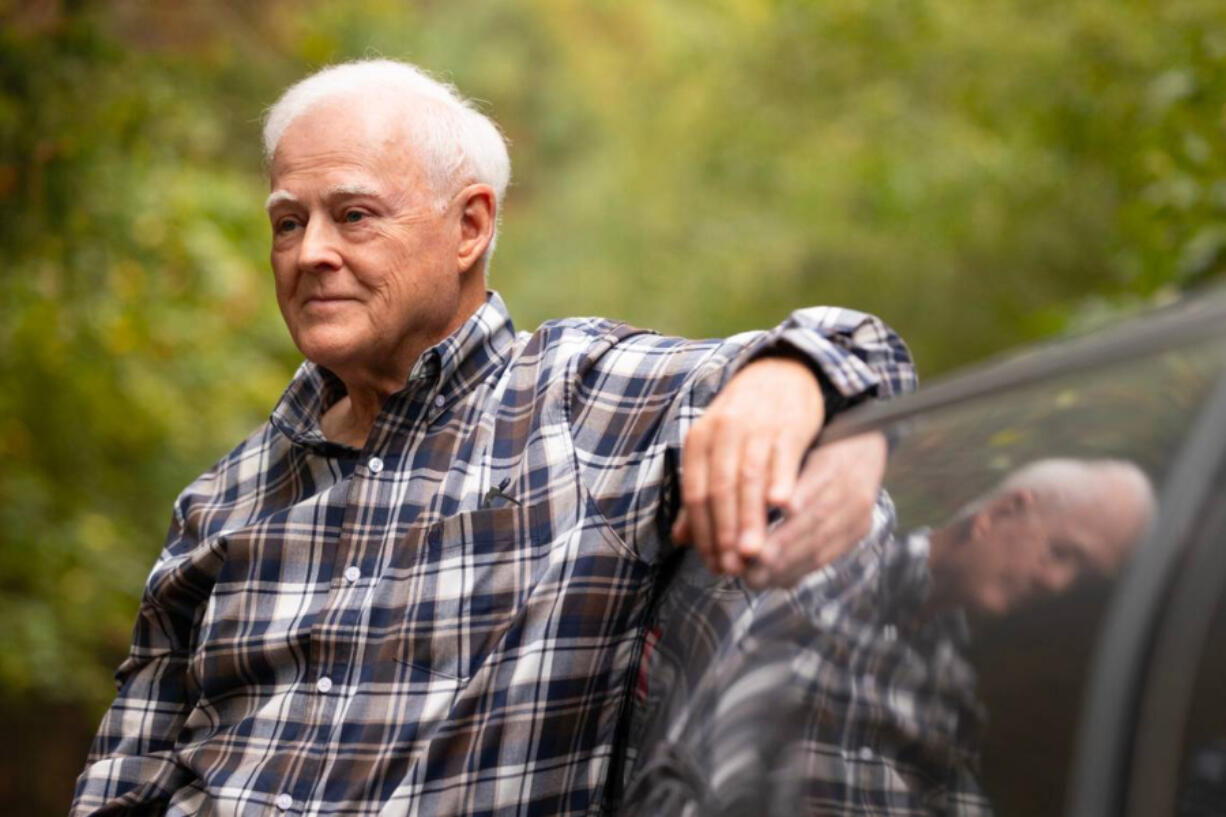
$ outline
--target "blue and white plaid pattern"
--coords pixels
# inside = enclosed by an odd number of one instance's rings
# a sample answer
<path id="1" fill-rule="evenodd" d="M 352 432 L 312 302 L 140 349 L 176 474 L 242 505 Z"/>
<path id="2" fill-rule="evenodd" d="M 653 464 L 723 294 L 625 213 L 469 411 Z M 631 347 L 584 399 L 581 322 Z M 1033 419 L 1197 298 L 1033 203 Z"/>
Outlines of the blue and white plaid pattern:
<path id="1" fill-rule="evenodd" d="M 458 332 L 421 356 L 402 391 L 389 398 L 362 451 L 326 441 L 318 420 L 343 389 L 332 374 L 304 363 L 266 424 L 180 494 L 164 551 L 149 576 L 129 656 L 117 672 L 119 695 L 105 716 L 78 784 L 72 814 L 264 815 L 580 815 L 599 810 L 658 564 L 668 548 L 663 496 L 675 486 L 677 455 L 686 430 L 733 371 L 755 356 L 789 347 L 820 367 L 830 405 L 911 390 L 915 378 L 906 348 L 895 334 L 871 316 L 831 307 L 800 310 L 777 329 L 708 342 L 664 337 L 601 319 L 570 319 L 517 335 L 498 295 L 494 295 Z"/>

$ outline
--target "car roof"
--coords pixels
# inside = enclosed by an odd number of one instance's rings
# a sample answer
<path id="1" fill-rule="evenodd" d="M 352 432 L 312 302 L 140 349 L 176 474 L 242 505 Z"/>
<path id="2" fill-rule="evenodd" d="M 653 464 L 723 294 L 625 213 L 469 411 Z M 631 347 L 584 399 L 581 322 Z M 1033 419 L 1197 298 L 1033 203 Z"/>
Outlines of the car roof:
<path id="1" fill-rule="evenodd" d="M 1054 379 L 1211 341 L 1215 338 L 1226 339 L 1226 288 L 1214 288 L 1141 313 L 1119 318 L 1110 325 L 1009 351 L 988 361 L 961 369 L 923 385 L 917 392 L 886 401 L 867 404 L 833 418 L 821 435 L 825 443 L 887 426 L 926 413 Z"/>

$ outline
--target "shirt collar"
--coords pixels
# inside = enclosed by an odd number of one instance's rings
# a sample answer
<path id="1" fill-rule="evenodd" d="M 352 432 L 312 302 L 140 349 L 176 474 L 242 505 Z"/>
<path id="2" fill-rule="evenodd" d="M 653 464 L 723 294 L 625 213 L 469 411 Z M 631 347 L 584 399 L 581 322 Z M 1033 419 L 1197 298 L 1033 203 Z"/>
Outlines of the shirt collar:
<path id="1" fill-rule="evenodd" d="M 419 361 L 423 371 L 417 373 L 423 380 L 432 381 L 431 396 L 440 405 L 445 405 L 462 396 L 503 366 L 515 340 L 515 331 L 507 309 L 499 294 L 488 290 L 486 301 L 457 331 L 426 352 Z"/>
<path id="2" fill-rule="evenodd" d="M 426 412 L 432 417 L 444 412 L 452 403 L 504 365 L 514 341 L 515 331 L 507 307 L 497 292 L 487 291 L 485 303 L 452 334 L 424 352 L 415 363 L 400 394 L 420 392 L 419 398 Z M 328 370 L 309 361 L 303 361 L 270 416 L 271 424 L 296 443 L 310 447 L 325 455 L 334 455 L 352 450 L 346 446 L 328 441 L 323 435 L 320 424 L 323 413 L 346 393 L 340 378 Z"/>

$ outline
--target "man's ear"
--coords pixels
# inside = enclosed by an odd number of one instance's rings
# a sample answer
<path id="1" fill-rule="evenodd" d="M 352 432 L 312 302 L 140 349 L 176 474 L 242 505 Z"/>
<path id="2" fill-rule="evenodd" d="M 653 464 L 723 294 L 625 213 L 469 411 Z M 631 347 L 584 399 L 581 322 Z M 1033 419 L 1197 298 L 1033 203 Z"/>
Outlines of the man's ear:
<path id="1" fill-rule="evenodd" d="M 1011 517 L 1030 512 L 1034 504 L 1034 494 L 1027 489 L 1013 489 L 995 497 L 985 506 L 975 513 L 971 520 L 971 537 L 975 540 L 981 540 L 986 538 L 995 524 Z"/>
<path id="2" fill-rule="evenodd" d="M 457 196 L 460 224 L 460 240 L 457 252 L 457 265 L 462 273 L 470 270 L 482 257 L 492 241 L 496 219 L 496 203 L 493 189 L 487 184 L 475 184 L 467 187 Z"/>
<path id="3" fill-rule="evenodd" d="M 995 513 L 1002 515 L 1016 515 L 1030 512 L 1034 504 L 1034 495 L 1029 489 L 1013 489 L 998 497 L 993 503 Z"/>
<path id="4" fill-rule="evenodd" d="M 980 542 L 985 540 L 991 531 L 993 523 L 991 510 L 990 506 L 981 509 L 974 513 L 969 522 L 969 536 L 966 542 Z"/>

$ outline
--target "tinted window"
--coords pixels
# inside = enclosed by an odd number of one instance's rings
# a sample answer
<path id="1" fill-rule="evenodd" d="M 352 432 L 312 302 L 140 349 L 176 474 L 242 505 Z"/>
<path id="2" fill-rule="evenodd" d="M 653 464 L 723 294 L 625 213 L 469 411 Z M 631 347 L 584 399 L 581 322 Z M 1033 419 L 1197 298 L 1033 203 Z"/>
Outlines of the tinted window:
<path id="1" fill-rule="evenodd" d="M 1002 395 L 923 417 L 902 431 L 885 482 L 896 503 L 900 528 L 939 527 L 1034 463 L 1069 461 L 1092 465 L 1105 460 L 1137 466 L 1157 493 L 1220 368 L 1220 354 L 1214 349 L 1167 354 Z M 977 673 L 976 696 L 983 704 L 980 783 L 998 816 L 1060 813 L 1065 806 L 1073 744 L 1096 635 L 1109 598 L 1139 537 L 1095 530 L 1108 520 L 1092 518 L 1130 513 L 1133 499 L 1114 491 L 1081 485 L 1089 504 L 1073 512 L 1085 537 L 1115 537 L 1122 546 L 1120 563 L 1099 570 L 1089 559 L 1079 564 L 1069 584 L 1020 575 L 1003 604 L 984 587 L 988 609 L 981 600 L 967 600 L 971 636 L 964 652 Z M 1032 563 L 992 564 L 985 545 L 981 584 L 1002 581 L 999 571 L 1038 569 Z M 1069 558 L 1078 559 L 1077 542 L 1049 543 L 1070 549 Z M 1085 470 L 1083 481 L 1100 482 L 1103 472 Z M 1008 547 L 1026 546 L 1016 537 Z"/>

